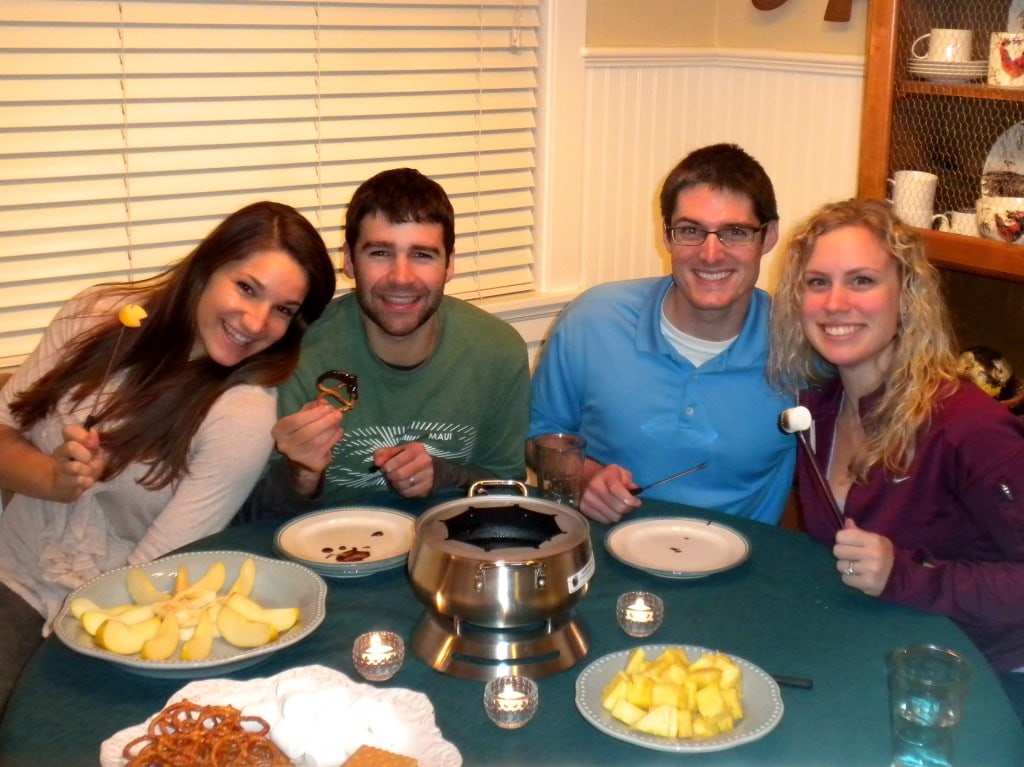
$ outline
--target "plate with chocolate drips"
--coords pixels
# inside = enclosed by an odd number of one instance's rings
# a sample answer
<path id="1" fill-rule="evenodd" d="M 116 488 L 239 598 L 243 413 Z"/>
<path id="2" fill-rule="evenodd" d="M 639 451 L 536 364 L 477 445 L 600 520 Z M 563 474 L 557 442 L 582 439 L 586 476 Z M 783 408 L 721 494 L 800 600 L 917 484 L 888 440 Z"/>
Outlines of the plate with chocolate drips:
<path id="1" fill-rule="evenodd" d="M 276 551 L 284 557 L 303 564 L 323 577 L 343 578 L 362 577 L 405 565 L 413 542 L 415 518 L 410 514 L 386 507 L 364 506 L 349 506 L 321 510 L 296 517 L 280 527 L 275 534 L 274 543 Z"/>

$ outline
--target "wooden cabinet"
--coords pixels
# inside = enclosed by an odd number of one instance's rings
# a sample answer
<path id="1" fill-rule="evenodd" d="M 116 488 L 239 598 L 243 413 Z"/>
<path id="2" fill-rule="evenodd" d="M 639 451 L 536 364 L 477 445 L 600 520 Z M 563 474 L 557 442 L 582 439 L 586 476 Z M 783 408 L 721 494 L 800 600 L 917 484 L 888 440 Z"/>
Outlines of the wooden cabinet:
<path id="1" fill-rule="evenodd" d="M 985 79 L 961 83 L 917 79 L 906 69 L 913 41 L 933 28 L 971 29 L 974 33 L 973 60 L 988 59 L 990 34 L 1007 29 L 1011 0 L 869 0 L 868 41 L 858 185 L 858 194 L 863 197 L 888 197 L 887 181 L 897 169 L 925 170 L 939 175 L 935 212 L 973 209 L 981 191 L 981 176 L 992 147 L 1008 129 L 1024 121 L 1024 88 L 988 86 Z M 930 257 L 939 267 L 1016 282 L 1024 282 L 1024 246 L 930 230 L 922 230 Z M 1015 8 L 1022 0 L 1013 0 Z"/>

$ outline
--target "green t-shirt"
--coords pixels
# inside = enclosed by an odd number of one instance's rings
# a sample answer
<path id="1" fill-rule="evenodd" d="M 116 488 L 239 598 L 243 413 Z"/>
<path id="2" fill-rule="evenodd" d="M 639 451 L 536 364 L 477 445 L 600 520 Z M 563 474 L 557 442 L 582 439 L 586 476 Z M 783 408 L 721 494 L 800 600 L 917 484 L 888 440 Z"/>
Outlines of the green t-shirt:
<path id="1" fill-rule="evenodd" d="M 297 371 L 278 391 L 279 416 L 292 414 L 317 396 L 316 378 L 327 370 L 341 370 L 358 376 L 358 405 L 343 416 L 344 437 L 334 448 L 332 462 L 325 473 L 323 494 L 311 504 L 321 508 L 347 504 L 373 491 L 392 493 L 380 471 L 371 471 L 374 450 L 407 442 L 422 442 L 429 454 L 458 465 L 471 467 L 505 480 L 525 478 L 524 447 L 529 415 L 529 370 L 525 342 L 509 324 L 462 300 L 445 296 L 438 311 L 439 329 L 436 349 L 429 359 L 413 370 L 399 370 L 384 364 L 370 351 L 355 294 L 349 294 L 333 301 L 306 334 Z M 286 473 L 270 471 L 264 482 L 282 483 Z M 279 486 L 272 497 L 278 508 L 288 498 Z M 297 502 L 273 511 L 296 511 L 312 505 Z"/>

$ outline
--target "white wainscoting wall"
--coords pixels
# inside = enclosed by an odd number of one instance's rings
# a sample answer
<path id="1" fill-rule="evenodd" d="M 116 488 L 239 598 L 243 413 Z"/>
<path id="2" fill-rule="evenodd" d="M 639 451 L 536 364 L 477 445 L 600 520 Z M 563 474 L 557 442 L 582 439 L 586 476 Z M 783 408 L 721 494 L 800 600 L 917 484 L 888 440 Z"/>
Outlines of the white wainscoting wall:
<path id="1" fill-rule="evenodd" d="M 582 113 L 575 145 L 549 146 L 548 152 L 579 152 L 576 193 L 547 200 L 543 219 L 556 228 L 559 221 L 580 222 L 576 238 L 561 237 L 561 241 L 576 241 L 578 252 L 542 253 L 540 263 L 555 259 L 578 259 L 576 290 L 561 288 L 556 295 L 535 294 L 524 300 L 504 299 L 490 308 L 517 326 L 534 354 L 566 298 L 585 288 L 603 282 L 665 274 L 669 265 L 661 241 L 658 193 L 666 173 L 691 149 L 723 141 L 738 143 L 762 163 L 773 180 L 777 194 L 783 238 L 795 224 L 825 202 L 855 195 L 863 79 L 863 57 L 799 52 L 688 48 L 680 49 L 582 49 Z M 760 284 L 768 289 L 778 247 L 764 261 Z M 558 214 L 568 206 L 580 207 L 571 214 Z"/>

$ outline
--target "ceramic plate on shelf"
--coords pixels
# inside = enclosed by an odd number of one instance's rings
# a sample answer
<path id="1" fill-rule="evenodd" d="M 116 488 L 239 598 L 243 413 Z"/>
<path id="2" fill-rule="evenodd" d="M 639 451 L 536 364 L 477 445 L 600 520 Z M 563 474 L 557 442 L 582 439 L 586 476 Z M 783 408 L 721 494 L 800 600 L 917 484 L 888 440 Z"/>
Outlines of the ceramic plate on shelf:
<path id="1" fill-rule="evenodd" d="M 748 558 L 751 548 L 748 539 L 733 528 L 709 520 L 681 517 L 663 517 L 637 520 L 619 524 L 606 535 L 605 544 L 608 551 L 619 561 L 660 577 L 673 578 L 701 578 L 736 567 Z"/>
<path id="2" fill-rule="evenodd" d="M 1024 32 L 1024 0 L 1012 0 L 1008 13 L 1007 24 L 1005 31 L 1012 32 Z"/>
<path id="3" fill-rule="evenodd" d="M 983 166 L 981 189 L 983 196 L 1017 197 L 1024 196 L 1024 122 L 1012 126 L 1001 134 L 991 148 Z"/>
<path id="4" fill-rule="evenodd" d="M 583 717 L 596 728 L 613 737 L 639 746 L 655 750 L 685 753 L 696 753 L 720 751 L 760 739 L 773 730 L 782 718 L 784 707 L 778 684 L 762 669 L 746 660 L 727 654 L 740 668 L 742 677 L 742 702 L 744 716 L 731 731 L 702 739 L 663 737 L 636 731 L 612 716 L 601 704 L 602 691 L 616 673 L 623 670 L 631 650 L 623 650 L 606 655 L 593 662 L 582 671 L 576 682 L 576 705 Z M 670 646 L 681 646 L 692 662 L 703 654 L 716 651 L 701 647 L 686 645 L 644 645 L 647 659 L 654 659 Z"/>
<path id="5" fill-rule="evenodd" d="M 907 71 L 912 75 L 919 78 L 935 82 L 963 83 L 986 78 L 988 61 L 957 62 L 941 62 L 913 59 L 907 63 Z"/>
<path id="6" fill-rule="evenodd" d="M 256 663 L 264 657 L 305 638 L 324 620 L 327 584 L 310 569 L 298 564 L 236 551 L 207 551 L 171 555 L 144 565 L 120 568 L 103 574 L 75 590 L 69 597 L 54 623 L 54 630 L 60 640 L 74 651 L 104 660 L 140 675 L 167 679 L 189 679 L 229 673 Z M 246 649 L 232 646 L 223 639 L 215 638 L 210 656 L 204 660 L 184 661 L 173 658 L 165 661 L 143 660 L 139 654 L 120 655 L 100 647 L 70 611 L 71 600 L 81 597 L 89 599 L 102 609 L 132 603 L 126 584 L 128 570 L 137 569 L 144 571 L 158 590 L 167 593 L 172 592 L 179 567 L 185 564 L 192 582 L 199 579 L 216 561 L 224 564 L 227 576 L 220 594 L 224 595 L 237 577 L 242 563 L 248 557 L 255 562 L 255 579 L 250 597 L 264 608 L 299 607 L 299 619 L 297 624 L 266 645 Z"/>
<path id="7" fill-rule="evenodd" d="M 301 563 L 323 576 L 336 578 L 361 577 L 385 570 L 404 566 L 413 542 L 415 517 L 407 513 L 383 507 L 353 506 L 322 510 L 296 517 L 280 527 L 275 535 L 274 544 L 276 550 L 285 557 Z"/>

